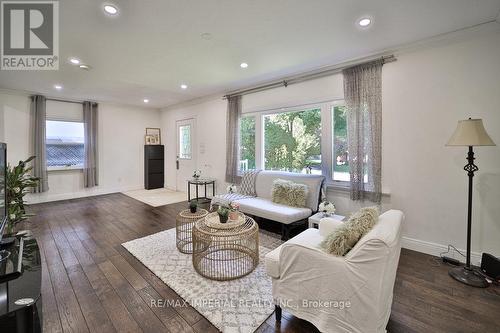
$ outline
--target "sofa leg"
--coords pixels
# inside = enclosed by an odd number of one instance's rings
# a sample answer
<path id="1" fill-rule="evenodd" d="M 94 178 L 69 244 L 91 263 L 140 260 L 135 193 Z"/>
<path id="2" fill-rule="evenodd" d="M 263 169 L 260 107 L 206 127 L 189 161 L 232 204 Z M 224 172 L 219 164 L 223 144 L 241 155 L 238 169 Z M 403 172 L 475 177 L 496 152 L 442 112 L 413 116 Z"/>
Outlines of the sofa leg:
<path id="1" fill-rule="evenodd" d="M 286 241 L 290 238 L 290 226 L 285 224 L 282 224 L 281 239 L 281 240 Z"/>
<path id="2" fill-rule="evenodd" d="M 282 314 L 282 310 L 280 306 L 276 305 L 275 306 L 275 316 L 276 322 L 281 322 Z"/>

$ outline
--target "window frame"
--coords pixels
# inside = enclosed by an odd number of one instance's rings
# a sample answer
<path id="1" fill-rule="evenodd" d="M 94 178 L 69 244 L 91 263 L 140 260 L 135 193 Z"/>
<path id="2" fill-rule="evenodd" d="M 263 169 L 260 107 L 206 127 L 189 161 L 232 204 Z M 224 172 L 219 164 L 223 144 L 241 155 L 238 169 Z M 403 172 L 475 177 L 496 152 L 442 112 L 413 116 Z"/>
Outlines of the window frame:
<path id="1" fill-rule="evenodd" d="M 264 125 L 266 116 L 290 112 L 298 112 L 313 109 L 320 109 L 321 115 L 321 143 L 322 175 L 325 176 L 325 186 L 341 189 L 350 189 L 350 182 L 344 181 L 333 180 L 333 156 L 334 148 L 333 137 L 334 107 L 346 105 L 342 97 L 341 99 L 333 99 L 320 102 L 303 104 L 299 105 L 273 108 L 264 110 L 248 112 L 243 112 L 242 117 L 255 117 L 255 157 L 256 169 L 265 170 L 265 130 Z"/>
<path id="2" fill-rule="evenodd" d="M 47 170 L 47 172 L 68 171 L 75 170 L 79 170 L 83 171 L 84 167 L 84 164 L 80 165 L 64 166 L 46 166 Z M 80 121 L 72 119 L 65 119 L 62 117 L 46 117 L 45 121 L 68 122 L 76 123 L 80 123 L 84 125 L 84 120 Z M 47 140 L 47 137 L 44 139 Z"/>

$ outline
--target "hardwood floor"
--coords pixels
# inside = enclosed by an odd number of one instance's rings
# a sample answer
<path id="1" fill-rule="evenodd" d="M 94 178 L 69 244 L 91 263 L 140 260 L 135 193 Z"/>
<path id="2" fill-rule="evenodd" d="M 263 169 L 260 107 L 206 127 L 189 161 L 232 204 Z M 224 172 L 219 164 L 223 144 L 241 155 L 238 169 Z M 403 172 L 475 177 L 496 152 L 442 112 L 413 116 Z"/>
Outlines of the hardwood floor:
<path id="1" fill-rule="evenodd" d="M 186 202 L 154 208 L 121 194 L 111 194 L 102 196 L 34 205 L 28 209 L 37 214 L 25 227 L 31 229 L 37 237 L 42 251 L 43 277 L 42 287 L 44 332 L 217 332 L 216 328 L 191 307 L 154 307 L 152 300 L 162 299 L 183 300 L 123 248 L 120 244 L 126 241 L 175 227 L 175 214 L 186 206 Z M 430 256 L 407 250 L 402 250 L 395 287 L 393 307 L 388 332 L 500 332 L 500 288 L 495 286 L 484 289 L 469 288 L 451 279 L 447 274 L 448 267 L 438 263 Z M 259 328 L 258 332 L 317 332 L 313 325 L 284 312 L 281 327 L 276 326 L 273 315 Z"/>

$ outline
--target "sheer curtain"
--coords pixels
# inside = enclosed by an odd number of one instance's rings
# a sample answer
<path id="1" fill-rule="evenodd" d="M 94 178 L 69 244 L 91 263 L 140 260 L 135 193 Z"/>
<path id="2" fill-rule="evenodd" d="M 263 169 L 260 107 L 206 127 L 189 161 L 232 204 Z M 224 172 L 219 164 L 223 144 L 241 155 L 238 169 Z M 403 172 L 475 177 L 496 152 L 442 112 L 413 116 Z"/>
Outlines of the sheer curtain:
<path id="1" fill-rule="evenodd" d="M 98 185 L 98 145 L 97 141 L 98 119 L 98 104 L 96 103 L 85 101 L 83 105 L 84 133 L 84 167 L 83 171 L 84 175 L 84 187 L 88 188 L 93 187 Z"/>
<path id="2" fill-rule="evenodd" d="M 351 200 L 362 200 L 367 199 L 377 203 L 381 202 L 381 164 L 382 158 L 381 154 L 382 124 L 382 84 L 381 79 L 383 60 L 379 60 L 360 65 L 343 70 L 344 82 L 344 91 L 348 117 L 348 151 L 350 170 Z"/>
<path id="3" fill-rule="evenodd" d="M 240 130 L 241 106 L 241 96 L 229 96 L 228 99 L 227 115 L 226 142 L 226 173 L 225 178 L 228 183 L 238 184 L 241 182 L 241 178 L 239 174 L 239 163 L 240 157 L 239 142 Z"/>
<path id="4" fill-rule="evenodd" d="M 47 169 L 46 150 L 46 97 L 39 95 L 31 96 L 31 110 L 30 114 L 31 118 L 32 134 L 32 150 L 35 157 L 33 161 L 33 173 L 34 177 L 38 177 L 40 181 L 37 187 L 34 188 L 34 192 L 37 193 L 45 192 L 49 190 Z"/>

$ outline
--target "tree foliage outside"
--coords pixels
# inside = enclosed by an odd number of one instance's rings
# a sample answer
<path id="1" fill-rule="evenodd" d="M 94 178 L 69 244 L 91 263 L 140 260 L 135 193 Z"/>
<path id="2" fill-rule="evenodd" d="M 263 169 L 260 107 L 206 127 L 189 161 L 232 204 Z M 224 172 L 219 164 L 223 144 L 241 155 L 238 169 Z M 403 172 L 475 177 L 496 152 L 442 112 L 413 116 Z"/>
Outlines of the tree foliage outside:
<path id="1" fill-rule="evenodd" d="M 264 118 L 265 134 L 265 169 L 272 170 L 283 170 L 297 172 L 301 172 L 308 167 L 320 169 L 321 161 L 321 113 L 320 109 L 312 109 L 308 110 L 295 112 L 288 112 L 265 116 Z"/>
<path id="2" fill-rule="evenodd" d="M 247 161 L 248 165 L 247 164 L 248 169 L 255 169 L 256 166 L 255 161 L 255 125 L 256 121 L 254 116 L 250 116 L 246 117 L 242 117 L 240 124 L 240 134 L 241 132 L 240 141 L 240 161 Z"/>
<path id="3" fill-rule="evenodd" d="M 347 110 L 345 106 L 335 106 L 333 110 L 333 119 L 334 123 L 333 130 L 334 152 L 334 164 L 333 176 L 334 180 L 340 180 L 344 181 L 348 179 L 348 177 L 350 170 L 348 158 L 348 147 L 347 124 Z"/>

